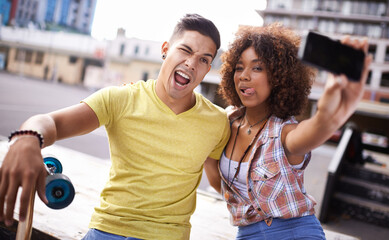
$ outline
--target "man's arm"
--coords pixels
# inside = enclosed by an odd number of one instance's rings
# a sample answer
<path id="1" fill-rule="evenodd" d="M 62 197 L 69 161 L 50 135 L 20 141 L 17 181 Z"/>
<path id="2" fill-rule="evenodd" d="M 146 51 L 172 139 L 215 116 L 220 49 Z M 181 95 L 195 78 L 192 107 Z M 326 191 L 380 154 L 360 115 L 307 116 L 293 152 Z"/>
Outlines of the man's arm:
<path id="1" fill-rule="evenodd" d="M 17 193 L 20 186 L 22 187 L 22 191 L 20 201 L 20 211 L 19 220 L 23 221 L 25 219 L 28 203 L 28 198 L 31 191 L 37 191 L 41 200 L 47 203 L 45 195 L 45 178 L 47 174 L 42 158 L 40 145 L 38 137 L 31 135 L 17 135 L 12 138 L 13 142 L 4 158 L 3 163 L 0 169 L 0 221 L 4 221 L 8 226 L 12 224 L 14 210 Z M 81 103 L 76 105 L 50 113 L 33 116 L 21 125 L 20 130 L 31 130 L 39 132 L 43 136 L 44 142 L 43 147 L 51 145 L 57 140 L 88 133 L 99 127 L 99 121 L 93 110 L 86 103 Z"/>
<path id="2" fill-rule="evenodd" d="M 204 167 L 207 177 L 208 180 L 211 186 L 219 193 L 221 193 L 221 178 L 219 174 L 218 167 L 218 161 L 215 159 L 208 157 L 204 163 Z"/>

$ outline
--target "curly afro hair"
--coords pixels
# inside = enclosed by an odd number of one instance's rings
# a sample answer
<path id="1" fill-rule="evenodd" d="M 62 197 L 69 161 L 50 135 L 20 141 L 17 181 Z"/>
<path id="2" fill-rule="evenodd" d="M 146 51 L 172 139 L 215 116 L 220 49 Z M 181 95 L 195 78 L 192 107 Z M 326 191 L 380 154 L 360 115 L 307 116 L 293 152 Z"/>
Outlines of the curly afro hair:
<path id="1" fill-rule="evenodd" d="M 308 97 L 315 74 L 313 69 L 303 64 L 297 57 L 298 49 L 301 40 L 299 36 L 293 31 L 283 26 L 279 23 L 274 23 L 263 27 L 244 26 L 240 27 L 236 34 L 236 39 L 230 45 L 228 50 L 221 56 L 223 63 L 221 70 L 222 79 L 218 91 L 228 104 L 238 107 L 242 107 L 242 103 L 235 89 L 234 80 L 235 66 L 243 51 L 252 46 L 254 48 L 257 55 L 265 65 L 267 70 L 268 80 L 271 87 L 271 93 L 268 100 L 269 112 L 282 119 L 300 114 L 308 102 Z"/>

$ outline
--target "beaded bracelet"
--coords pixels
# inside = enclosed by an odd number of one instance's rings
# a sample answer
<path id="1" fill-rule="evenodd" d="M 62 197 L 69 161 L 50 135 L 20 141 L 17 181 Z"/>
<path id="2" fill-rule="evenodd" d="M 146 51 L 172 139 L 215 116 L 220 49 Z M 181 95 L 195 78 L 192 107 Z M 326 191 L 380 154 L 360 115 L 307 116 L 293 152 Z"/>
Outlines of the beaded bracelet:
<path id="1" fill-rule="evenodd" d="M 11 139 L 15 136 L 23 135 L 27 135 L 36 136 L 38 138 L 40 146 L 41 149 L 44 143 L 44 140 L 42 135 L 38 132 L 33 130 L 16 130 L 18 131 L 14 131 L 9 135 L 8 140 L 11 141 Z"/>

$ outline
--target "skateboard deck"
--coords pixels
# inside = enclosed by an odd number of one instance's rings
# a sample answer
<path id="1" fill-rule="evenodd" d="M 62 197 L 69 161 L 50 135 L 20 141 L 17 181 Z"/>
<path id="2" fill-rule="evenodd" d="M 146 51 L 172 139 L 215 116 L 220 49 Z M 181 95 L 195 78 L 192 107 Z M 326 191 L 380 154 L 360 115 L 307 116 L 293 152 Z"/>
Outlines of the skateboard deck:
<path id="1" fill-rule="evenodd" d="M 61 209 L 66 207 L 72 202 L 74 198 L 75 192 L 73 185 L 68 177 L 62 174 L 62 165 L 58 159 L 52 156 L 43 158 L 45 164 L 48 175 L 46 178 L 46 190 L 45 194 L 48 201 L 47 207 L 54 209 Z M 35 196 L 35 187 L 34 185 L 31 192 L 29 198 L 29 202 L 25 221 L 19 221 L 16 234 L 16 240 L 27 240 L 31 239 L 32 228 L 34 208 Z"/>
<path id="2" fill-rule="evenodd" d="M 35 191 L 31 191 L 30 194 L 29 198 L 29 202 L 28 206 L 27 213 L 25 221 L 21 222 L 20 220 L 19 222 L 16 235 L 16 240 L 27 240 L 31 239 L 32 227 L 33 214 L 35 195 Z M 35 185 L 34 188 L 32 189 L 35 189 Z"/>

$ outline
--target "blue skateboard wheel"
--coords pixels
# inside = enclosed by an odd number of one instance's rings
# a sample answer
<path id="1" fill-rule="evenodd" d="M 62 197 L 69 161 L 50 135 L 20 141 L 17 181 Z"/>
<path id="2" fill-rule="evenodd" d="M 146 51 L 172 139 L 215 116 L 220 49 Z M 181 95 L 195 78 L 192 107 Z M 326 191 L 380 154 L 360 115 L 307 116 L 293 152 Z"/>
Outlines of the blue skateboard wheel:
<path id="1" fill-rule="evenodd" d="M 45 157 L 43 160 L 47 167 L 50 168 L 54 168 L 54 172 L 52 173 L 62 173 L 63 170 L 61 162 L 56 158 L 54 157 Z"/>
<path id="2" fill-rule="evenodd" d="M 47 197 L 49 204 L 48 202 L 47 206 L 53 209 L 61 209 L 67 207 L 73 200 L 75 195 L 75 191 L 73 185 L 68 177 L 62 174 L 53 174 L 55 175 L 50 175 L 46 177 L 46 199 Z"/>

